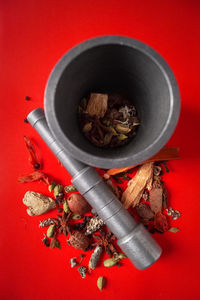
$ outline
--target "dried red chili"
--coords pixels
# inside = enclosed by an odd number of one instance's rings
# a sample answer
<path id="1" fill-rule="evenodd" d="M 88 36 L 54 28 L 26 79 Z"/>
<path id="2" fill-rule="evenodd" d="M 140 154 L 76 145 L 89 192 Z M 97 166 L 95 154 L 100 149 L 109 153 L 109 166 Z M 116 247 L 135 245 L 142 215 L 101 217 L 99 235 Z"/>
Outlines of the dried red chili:
<path id="1" fill-rule="evenodd" d="M 24 140 L 29 153 L 29 160 L 34 169 L 40 169 L 41 164 L 40 163 L 37 156 L 36 152 L 30 139 L 26 136 L 24 136 Z"/>

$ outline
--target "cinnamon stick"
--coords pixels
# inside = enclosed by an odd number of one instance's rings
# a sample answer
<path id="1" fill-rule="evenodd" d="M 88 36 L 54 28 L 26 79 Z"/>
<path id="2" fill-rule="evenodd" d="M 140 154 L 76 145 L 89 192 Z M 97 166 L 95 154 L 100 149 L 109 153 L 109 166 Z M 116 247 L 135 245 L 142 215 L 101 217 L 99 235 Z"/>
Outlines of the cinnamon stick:
<path id="1" fill-rule="evenodd" d="M 118 174 L 119 173 L 124 172 L 137 166 L 144 164 L 148 162 L 165 161 L 172 160 L 176 160 L 180 159 L 179 154 L 178 155 L 179 148 L 175 147 L 163 147 L 159 152 L 149 159 L 138 164 L 133 165 L 128 167 L 122 168 L 113 169 L 109 169 L 107 172 L 107 174 L 112 175 Z"/>

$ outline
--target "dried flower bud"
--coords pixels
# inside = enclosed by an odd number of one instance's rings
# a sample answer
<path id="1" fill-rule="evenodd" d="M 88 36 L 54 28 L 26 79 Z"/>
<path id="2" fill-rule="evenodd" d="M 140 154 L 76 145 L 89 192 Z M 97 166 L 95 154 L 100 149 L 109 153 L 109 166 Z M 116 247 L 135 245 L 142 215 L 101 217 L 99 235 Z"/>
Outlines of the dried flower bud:
<path id="1" fill-rule="evenodd" d="M 105 285 L 105 281 L 106 282 L 104 277 L 102 276 L 100 276 L 97 281 L 97 288 L 98 286 L 99 290 L 102 290 Z"/>

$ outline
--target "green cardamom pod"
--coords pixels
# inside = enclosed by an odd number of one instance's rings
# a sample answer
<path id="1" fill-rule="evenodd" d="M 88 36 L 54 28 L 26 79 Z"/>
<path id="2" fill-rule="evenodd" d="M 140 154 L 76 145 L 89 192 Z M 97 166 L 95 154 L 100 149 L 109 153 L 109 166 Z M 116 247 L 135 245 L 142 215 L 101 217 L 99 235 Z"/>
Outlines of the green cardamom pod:
<path id="1" fill-rule="evenodd" d="M 53 224 L 54 225 L 50 225 L 47 231 L 47 236 L 48 238 L 52 237 L 55 231 L 55 225 Z"/>
<path id="2" fill-rule="evenodd" d="M 65 200 L 63 204 L 63 209 L 65 213 L 69 213 L 70 211 L 69 206 L 66 200 Z"/>
<path id="3" fill-rule="evenodd" d="M 56 185 L 57 184 L 53 181 L 48 187 L 48 189 L 51 193 L 52 192 Z"/>
<path id="4" fill-rule="evenodd" d="M 59 241 L 57 239 L 55 242 L 54 248 L 62 249 L 61 248 L 61 246 Z"/>
<path id="5" fill-rule="evenodd" d="M 123 253 L 118 253 L 117 258 L 118 259 L 123 259 L 128 257 Z"/>
<path id="6" fill-rule="evenodd" d="M 99 290 L 102 290 L 105 285 L 106 280 L 105 279 L 103 276 L 100 276 L 97 280 L 97 288 L 98 286 Z"/>
<path id="7" fill-rule="evenodd" d="M 74 192 L 78 191 L 77 190 L 75 186 L 73 185 L 68 185 L 70 186 L 65 186 L 64 191 L 65 189 L 65 192 L 69 193 Z"/>
<path id="8" fill-rule="evenodd" d="M 54 189 L 54 195 L 55 199 L 57 195 L 58 197 L 59 193 L 61 193 L 63 190 L 63 186 L 58 184 L 57 184 Z"/>
<path id="9" fill-rule="evenodd" d="M 123 134 L 120 134 L 116 137 L 120 140 L 124 140 L 128 138 L 129 137 Z"/>
<path id="10" fill-rule="evenodd" d="M 128 125 L 118 124 L 116 125 L 116 129 L 119 133 L 124 134 L 129 133 L 131 130 Z"/>
<path id="11" fill-rule="evenodd" d="M 86 123 L 83 128 L 83 130 L 82 128 L 83 132 L 87 133 L 88 132 L 92 129 L 92 122 L 88 122 L 90 123 Z"/>
<path id="12" fill-rule="evenodd" d="M 120 259 L 110 258 L 104 261 L 104 266 L 107 267 L 111 267 L 115 265 L 116 265 L 119 260 Z"/>
<path id="13" fill-rule="evenodd" d="M 73 220 L 80 220 L 82 218 L 79 214 L 75 214 L 70 218 Z"/>

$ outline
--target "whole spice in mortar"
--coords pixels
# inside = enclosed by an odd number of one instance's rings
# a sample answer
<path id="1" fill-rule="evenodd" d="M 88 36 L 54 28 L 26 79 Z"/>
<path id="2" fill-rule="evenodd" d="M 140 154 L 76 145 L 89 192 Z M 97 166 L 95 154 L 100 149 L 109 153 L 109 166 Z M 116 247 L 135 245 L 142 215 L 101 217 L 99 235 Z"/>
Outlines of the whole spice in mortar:
<path id="1" fill-rule="evenodd" d="M 78 112 L 80 125 L 81 130 L 85 136 L 90 142 L 99 147 L 107 148 L 116 147 L 123 145 L 129 142 L 136 134 L 138 125 L 140 124 L 138 118 L 137 114 L 136 109 L 132 104 L 130 100 L 123 96 L 118 94 L 110 94 L 92 93 L 85 98 L 83 98 L 78 108 Z"/>

